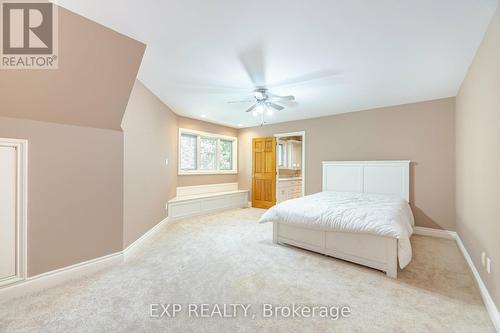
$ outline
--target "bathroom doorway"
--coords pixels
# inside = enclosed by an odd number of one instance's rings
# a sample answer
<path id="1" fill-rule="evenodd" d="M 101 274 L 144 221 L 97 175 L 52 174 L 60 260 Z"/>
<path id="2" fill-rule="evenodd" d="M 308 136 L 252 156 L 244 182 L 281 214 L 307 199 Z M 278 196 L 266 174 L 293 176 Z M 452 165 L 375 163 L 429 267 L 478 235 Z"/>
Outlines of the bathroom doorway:
<path id="1" fill-rule="evenodd" d="M 305 131 L 296 132 L 275 134 L 276 140 L 276 168 L 277 172 L 276 183 L 276 203 L 304 196 L 305 192 Z"/>

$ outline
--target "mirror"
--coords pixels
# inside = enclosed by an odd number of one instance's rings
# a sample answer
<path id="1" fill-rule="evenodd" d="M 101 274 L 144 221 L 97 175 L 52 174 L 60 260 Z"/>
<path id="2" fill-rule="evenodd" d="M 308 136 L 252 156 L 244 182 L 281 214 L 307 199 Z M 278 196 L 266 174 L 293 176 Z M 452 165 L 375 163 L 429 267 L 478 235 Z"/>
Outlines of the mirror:
<path id="1" fill-rule="evenodd" d="M 291 140 L 278 140 L 277 151 L 278 167 L 286 169 L 301 169 L 302 161 L 302 142 L 297 140 L 289 139 Z"/>

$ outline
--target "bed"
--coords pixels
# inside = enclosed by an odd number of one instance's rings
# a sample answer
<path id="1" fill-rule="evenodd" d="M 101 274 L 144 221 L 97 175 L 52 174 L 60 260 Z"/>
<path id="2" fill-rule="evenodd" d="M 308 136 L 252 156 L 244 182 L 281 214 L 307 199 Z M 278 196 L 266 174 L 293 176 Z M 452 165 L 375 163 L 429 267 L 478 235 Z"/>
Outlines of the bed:
<path id="1" fill-rule="evenodd" d="M 412 257 L 410 237 L 413 232 L 414 220 L 409 204 L 409 161 L 365 161 L 361 162 L 337 161 L 323 162 L 323 191 L 312 195 L 286 201 L 275 206 L 264 213 L 259 222 L 273 222 L 273 242 L 279 244 L 287 244 L 356 263 L 386 272 L 388 277 L 397 278 L 398 267 L 403 268 L 410 262 Z"/>

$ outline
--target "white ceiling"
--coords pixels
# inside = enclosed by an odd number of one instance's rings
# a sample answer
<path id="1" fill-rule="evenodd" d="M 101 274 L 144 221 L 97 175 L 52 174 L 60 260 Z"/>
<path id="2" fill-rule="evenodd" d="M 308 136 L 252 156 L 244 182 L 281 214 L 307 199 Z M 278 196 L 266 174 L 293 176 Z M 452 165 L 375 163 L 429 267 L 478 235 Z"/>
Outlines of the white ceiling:
<path id="1" fill-rule="evenodd" d="M 255 126 L 259 121 L 249 113 L 242 112 L 252 103 L 228 104 L 229 100 L 250 98 L 253 85 L 240 59 L 249 59 L 265 68 L 265 81 L 268 85 L 293 79 L 313 77 L 335 73 L 336 75 L 299 84 L 285 85 L 272 91 L 279 94 L 294 94 L 298 102 L 283 111 L 274 113 L 267 121 L 273 123 L 434 99 L 455 96 L 498 4 L 498 0 L 329 0 L 144 0 L 60 0 L 55 2 L 69 9 L 147 44 L 147 49 L 139 74 L 139 79 L 178 114 L 232 126 Z"/>

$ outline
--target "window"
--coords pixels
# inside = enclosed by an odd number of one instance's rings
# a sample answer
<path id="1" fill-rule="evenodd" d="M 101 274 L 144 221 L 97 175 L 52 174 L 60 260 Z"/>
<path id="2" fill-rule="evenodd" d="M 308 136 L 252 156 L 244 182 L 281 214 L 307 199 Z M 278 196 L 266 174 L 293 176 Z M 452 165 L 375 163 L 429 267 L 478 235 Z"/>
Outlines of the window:
<path id="1" fill-rule="evenodd" d="M 200 137 L 199 141 L 200 141 L 200 161 L 199 170 L 217 170 L 217 139 L 208 137 Z"/>
<path id="2" fill-rule="evenodd" d="M 231 137 L 185 129 L 179 129 L 179 175 L 200 174 L 236 173 L 237 140 L 235 137 Z"/>
<path id="3" fill-rule="evenodd" d="M 233 142 L 229 140 L 227 140 L 221 139 L 220 141 L 219 139 L 220 149 L 220 155 L 219 166 L 220 170 L 231 170 L 233 167 Z"/>
<path id="4" fill-rule="evenodd" d="M 193 135 L 183 134 L 181 136 L 180 147 L 182 147 L 182 151 L 180 163 L 181 169 L 186 170 L 197 170 L 197 137 Z"/>

